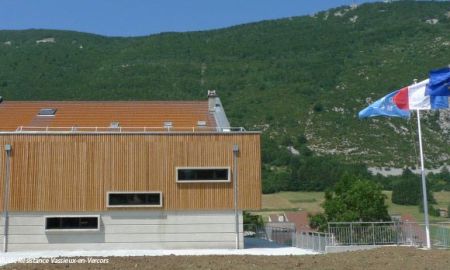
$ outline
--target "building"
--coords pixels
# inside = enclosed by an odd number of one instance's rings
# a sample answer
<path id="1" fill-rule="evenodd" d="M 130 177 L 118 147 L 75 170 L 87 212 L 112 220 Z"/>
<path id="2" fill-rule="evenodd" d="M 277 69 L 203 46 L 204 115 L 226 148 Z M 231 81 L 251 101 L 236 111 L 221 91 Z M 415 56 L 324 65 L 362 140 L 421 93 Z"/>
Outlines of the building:
<path id="1" fill-rule="evenodd" d="M 448 217 L 449 217 L 448 212 L 448 210 L 444 208 L 438 208 L 439 213 L 440 217 L 445 217 L 443 218 Z"/>
<path id="2" fill-rule="evenodd" d="M 6 251 L 63 249 L 67 250 L 112 249 L 236 248 L 236 244 L 243 248 L 242 211 L 261 209 L 261 187 L 260 134 L 230 127 L 219 98 L 211 90 L 206 101 L 182 102 L 102 102 L 40 102 L 2 101 L 0 105 L 0 175 L 1 243 Z M 237 179 L 237 210 L 235 214 L 234 179 Z"/>
<path id="3" fill-rule="evenodd" d="M 295 224 L 296 230 L 298 232 L 315 232 L 318 230 L 310 228 L 310 221 L 308 212 L 304 211 L 296 211 L 294 212 L 289 212 L 285 213 L 286 219 L 289 222 L 291 222 Z"/>
<path id="4" fill-rule="evenodd" d="M 284 228 L 292 229 L 298 232 L 314 232 L 318 230 L 312 229 L 309 224 L 309 216 L 308 212 L 304 211 L 294 211 L 292 212 L 287 212 L 280 214 L 273 214 L 269 215 L 268 220 L 269 224 L 273 227 Z"/>

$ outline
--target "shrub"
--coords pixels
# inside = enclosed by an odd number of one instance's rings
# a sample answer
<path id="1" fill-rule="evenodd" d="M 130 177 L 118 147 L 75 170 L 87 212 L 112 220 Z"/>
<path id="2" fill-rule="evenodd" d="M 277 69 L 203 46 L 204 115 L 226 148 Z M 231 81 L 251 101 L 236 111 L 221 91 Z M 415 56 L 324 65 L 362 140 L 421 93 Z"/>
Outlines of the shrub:
<path id="1" fill-rule="evenodd" d="M 381 186 L 371 181 L 361 179 L 348 175 L 344 175 L 334 187 L 333 191 L 327 191 L 325 195 L 325 201 L 322 205 L 326 213 L 316 215 L 311 217 L 310 227 L 324 231 L 327 226 L 327 222 L 340 222 L 363 221 L 367 222 L 374 221 L 381 221 L 390 220 L 385 201 L 386 196 L 382 192 Z"/>
<path id="2" fill-rule="evenodd" d="M 440 211 L 439 209 L 434 207 L 432 204 L 428 204 L 428 212 L 429 216 L 438 217 L 440 216 Z M 421 213 L 425 212 L 423 210 L 423 203 L 420 203 L 419 206 L 419 212 Z"/>
<path id="3" fill-rule="evenodd" d="M 314 103 L 313 110 L 316 112 L 322 112 L 323 110 L 323 105 L 320 103 L 316 103 L 315 105 Z"/>
<path id="4" fill-rule="evenodd" d="M 405 170 L 401 178 L 397 182 L 393 184 L 392 193 L 392 202 L 396 204 L 405 205 L 419 205 L 422 200 L 422 186 L 420 176 L 414 174 L 409 170 Z M 428 188 L 428 201 L 432 203 L 435 201 L 431 193 Z"/>

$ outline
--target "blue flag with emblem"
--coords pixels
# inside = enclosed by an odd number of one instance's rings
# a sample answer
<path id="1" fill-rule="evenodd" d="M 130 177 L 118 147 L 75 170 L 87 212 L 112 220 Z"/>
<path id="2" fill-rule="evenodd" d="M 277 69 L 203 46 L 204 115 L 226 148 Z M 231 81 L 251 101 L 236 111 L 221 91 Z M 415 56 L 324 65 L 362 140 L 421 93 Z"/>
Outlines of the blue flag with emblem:
<path id="1" fill-rule="evenodd" d="M 391 93 L 376 101 L 361 111 L 360 111 L 358 115 L 360 119 L 365 118 L 377 116 L 395 117 L 408 118 L 410 117 L 410 112 L 411 111 L 399 108 L 394 100 L 395 96 L 401 91 L 398 90 Z"/>

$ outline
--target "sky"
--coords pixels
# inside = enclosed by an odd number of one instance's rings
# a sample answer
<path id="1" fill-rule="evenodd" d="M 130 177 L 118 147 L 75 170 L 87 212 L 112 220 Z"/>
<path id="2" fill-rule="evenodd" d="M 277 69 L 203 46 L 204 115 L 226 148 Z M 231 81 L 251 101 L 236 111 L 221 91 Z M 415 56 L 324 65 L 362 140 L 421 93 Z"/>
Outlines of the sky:
<path id="1" fill-rule="evenodd" d="M 18 30 L 31 28 L 69 30 L 92 33 L 109 36 L 140 36 L 164 32 L 181 32 L 216 29 L 251 22 L 295 16 L 306 15 L 331 8 L 354 3 L 374 2 L 374 0 L 224 0 L 74 0 L 0 0 L 0 29 Z"/>

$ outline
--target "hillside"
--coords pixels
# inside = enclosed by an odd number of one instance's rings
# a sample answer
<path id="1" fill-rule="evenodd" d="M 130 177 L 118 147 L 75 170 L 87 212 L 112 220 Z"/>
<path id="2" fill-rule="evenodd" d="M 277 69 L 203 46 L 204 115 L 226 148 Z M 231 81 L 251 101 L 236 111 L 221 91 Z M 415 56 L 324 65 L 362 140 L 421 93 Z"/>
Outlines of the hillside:
<path id="1" fill-rule="evenodd" d="M 448 65 L 450 61 L 450 2 L 418 2 L 404 1 L 389 3 L 364 4 L 356 8 L 343 7 L 307 16 L 260 22 L 211 31 L 182 33 L 165 33 L 143 37 L 125 38 L 107 37 L 75 32 L 47 30 L 0 31 L 0 94 L 7 100 L 162 100 L 205 99 L 206 89 L 217 89 L 233 125 L 264 130 L 264 148 L 266 152 L 285 150 L 287 146 L 306 147 L 319 154 L 332 154 L 346 162 L 362 161 L 369 165 L 402 167 L 416 165 L 414 120 L 387 119 L 357 120 L 357 112 L 370 102 L 402 86 L 411 84 L 413 78 L 424 79 L 430 69 Z M 446 112 L 431 112 L 423 119 L 426 160 L 435 167 L 450 161 L 450 114 Z M 272 157 L 266 155 L 265 162 L 270 163 Z"/>

